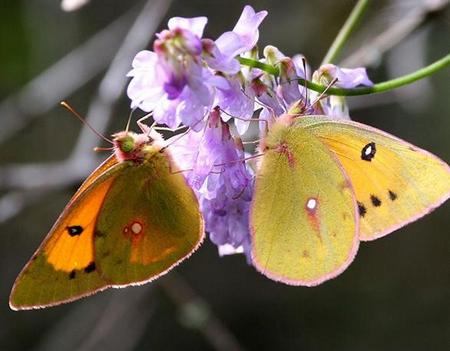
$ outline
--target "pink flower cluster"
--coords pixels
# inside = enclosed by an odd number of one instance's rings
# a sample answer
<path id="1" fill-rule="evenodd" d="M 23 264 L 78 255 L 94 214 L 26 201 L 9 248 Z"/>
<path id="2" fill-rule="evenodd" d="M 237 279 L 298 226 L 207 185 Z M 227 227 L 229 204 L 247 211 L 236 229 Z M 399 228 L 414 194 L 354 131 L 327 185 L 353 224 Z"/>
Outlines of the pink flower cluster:
<path id="1" fill-rule="evenodd" d="M 132 107 L 151 113 L 155 122 L 174 129 L 182 125 L 190 127 L 186 135 L 168 142 L 175 160 L 183 170 L 193 170 L 185 173 L 188 181 L 197 194 L 210 238 L 218 246 L 221 253 L 244 252 L 248 257 L 250 241 L 248 222 L 249 207 L 253 190 L 254 173 L 245 161 L 246 155 L 239 136 L 246 133 L 253 115 L 258 117 L 262 130 L 276 118 L 286 112 L 295 104 L 302 104 L 305 114 L 325 114 L 335 118 L 349 118 L 344 98 L 328 97 L 315 104 L 311 103 L 318 95 L 313 93 L 306 94 L 305 88 L 298 84 L 298 78 L 312 79 L 305 70 L 301 56 L 287 57 L 275 47 L 267 46 L 263 51 L 263 58 L 259 57 L 256 47 L 259 37 L 258 27 L 267 15 L 266 11 L 255 12 L 251 6 L 245 6 L 242 13 L 233 30 L 224 33 L 216 40 L 202 37 L 207 21 L 206 17 L 186 18 L 174 17 L 169 20 L 168 29 L 158 33 L 153 45 L 153 51 L 145 50 L 138 53 L 132 62 L 132 70 L 127 74 L 132 78 L 127 91 Z M 336 86 L 347 88 L 363 85 L 372 85 L 364 68 L 348 69 L 326 64 L 313 73 L 312 81 L 326 85 L 336 79 Z M 275 77 L 262 70 L 241 65 L 238 57 L 251 58 L 279 68 L 279 75 Z M 233 120 L 238 136 L 233 136 L 228 123 Z"/>

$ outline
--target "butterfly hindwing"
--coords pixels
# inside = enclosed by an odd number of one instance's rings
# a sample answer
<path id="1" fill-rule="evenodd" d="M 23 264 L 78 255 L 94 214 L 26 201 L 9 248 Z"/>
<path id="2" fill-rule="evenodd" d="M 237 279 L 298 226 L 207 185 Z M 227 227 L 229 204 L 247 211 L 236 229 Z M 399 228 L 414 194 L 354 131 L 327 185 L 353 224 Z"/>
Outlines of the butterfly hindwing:
<path id="1" fill-rule="evenodd" d="M 356 204 L 350 182 L 337 160 L 317 138 L 301 128 L 289 127 L 279 123 L 274 125 L 265 140 L 264 156 L 257 174 L 251 212 L 252 254 L 253 261 L 258 270 L 270 278 L 294 285 L 316 285 L 339 274 L 349 265 L 357 251 L 358 243 L 358 216 L 356 210 Z"/>
<path id="2" fill-rule="evenodd" d="M 114 157 L 108 159 L 92 174 L 86 180 L 69 203 L 36 253 L 18 277 L 11 293 L 10 304 L 13 309 L 25 309 L 45 307 L 71 301 L 109 287 L 137 284 L 154 279 L 165 272 L 185 258 L 198 247 L 203 238 L 203 222 L 194 193 L 188 186 L 181 173 L 172 173 L 176 169 L 167 153 L 151 152 L 146 160 L 117 162 Z"/>
<path id="3" fill-rule="evenodd" d="M 181 173 L 175 173 L 174 165 L 169 166 L 169 161 L 167 156 L 163 154 L 158 154 L 150 160 L 140 165 L 128 168 L 118 176 L 113 187 L 106 197 L 103 208 L 98 220 L 95 242 L 97 256 L 101 271 L 116 285 L 137 284 L 154 279 L 178 263 L 196 249 L 203 237 L 203 227 L 202 220 L 195 195 L 189 187 Z"/>
<path id="4" fill-rule="evenodd" d="M 338 158 L 350 179 L 356 194 L 360 216 L 360 240 L 371 240 L 381 237 L 410 222 L 426 214 L 446 200 L 450 194 L 450 170 L 447 164 L 430 153 L 377 129 L 354 122 L 348 121 L 333 121 L 326 117 L 303 117 L 296 124 L 309 130 L 321 140 Z"/>

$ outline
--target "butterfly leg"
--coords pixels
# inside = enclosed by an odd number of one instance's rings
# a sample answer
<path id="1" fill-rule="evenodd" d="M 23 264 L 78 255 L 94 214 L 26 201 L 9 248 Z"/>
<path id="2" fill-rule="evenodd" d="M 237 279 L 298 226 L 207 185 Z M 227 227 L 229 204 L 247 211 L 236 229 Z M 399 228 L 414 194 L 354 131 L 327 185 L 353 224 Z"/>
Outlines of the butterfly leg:
<path id="1" fill-rule="evenodd" d="M 152 113 L 149 113 L 138 120 L 137 123 L 142 132 L 148 134 L 146 135 L 150 135 L 151 131 L 154 127 L 156 123 L 157 122 L 153 122 L 150 126 L 147 125 L 142 122 L 148 119 L 152 116 Z"/>

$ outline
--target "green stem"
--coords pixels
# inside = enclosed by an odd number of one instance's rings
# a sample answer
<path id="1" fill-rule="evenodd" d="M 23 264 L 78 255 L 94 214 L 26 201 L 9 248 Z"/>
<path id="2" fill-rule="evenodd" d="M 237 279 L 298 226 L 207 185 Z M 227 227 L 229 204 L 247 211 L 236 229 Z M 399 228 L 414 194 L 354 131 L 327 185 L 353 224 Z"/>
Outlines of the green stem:
<path id="1" fill-rule="evenodd" d="M 273 75 L 278 76 L 279 75 L 279 71 L 277 67 L 249 58 L 241 57 L 237 57 L 237 58 L 241 64 L 249 67 L 256 68 L 263 70 L 263 71 Z"/>
<path id="2" fill-rule="evenodd" d="M 450 54 L 449 54 L 439 60 L 425 67 L 414 72 L 391 80 L 376 84 L 371 87 L 364 87 L 348 89 L 343 88 L 331 87 L 327 90 L 327 95 L 348 96 L 354 96 L 371 94 L 376 93 L 386 92 L 411 83 L 426 77 L 450 65 Z M 279 71 L 276 67 L 254 60 L 246 58 L 245 59 L 239 58 L 240 63 L 247 66 L 258 68 L 270 74 L 278 75 Z M 326 86 L 325 86 L 298 78 L 297 80 L 301 85 L 305 85 L 310 89 L 320 93 L 326 89 Z"/>
<path id="3" fill-rule="evenodd" d="M 359 0 L 355 6 L 341 29 L 329 49 L 327 53 L 322 62 L 322 65 L 328 63 L 332 63 L 340 53 L 344 45 L 364 14 L 369 4 L 370 0 Z"/>
<path id="4" fill-rule="evenodd" d="M 391 80 L 376 84 L 371 87 L 365 87 L 349 89 L 335 88 L 330 88 L 326 93 L 330 95 L 351 96 L 364 95 L 385 92 L 407 85 L 431 75 L 440 70 L 450 65 L 450 53 L 448 55 L 437 61 L 425 67 L 414 72 Z M 322 92 L 326 87 L 318 85 L 319 90 L 311 88 L 311 89 Z"/>

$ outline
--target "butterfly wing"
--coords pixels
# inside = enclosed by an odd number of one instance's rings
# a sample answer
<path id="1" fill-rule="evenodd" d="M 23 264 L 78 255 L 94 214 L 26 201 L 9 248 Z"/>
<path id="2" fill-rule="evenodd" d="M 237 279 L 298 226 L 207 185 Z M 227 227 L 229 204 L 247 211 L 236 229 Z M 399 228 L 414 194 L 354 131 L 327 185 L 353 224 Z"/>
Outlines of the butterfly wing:
<path id="1" fill-rule="evenodd" d="M 109 170 L 119 163 L 116 158 L 114 154 L 112 154 L 99 166 L 89 175 L 78 189 L 76 193 L 72 197 L 71 201 L 73 201 L 82 193 L 88 188 L 103 174 L 107 171 Z"/>
<path id="2" fill-rule="evenodd" d="M 124 166 L 117 164 L 113 156 L 109 158 L 88 177 L 70 201 L 39 248 L 17 278 L 11 293 L 10 302 L 11 309 L 23 309 L 38 308 L 57 304 L 63 302 L 68 302 L 79 297 L 91 294 L 106 287 L 108 283 L 98 272 L 92 269 L 92 265 L 95 261 L 94 242 L 94 231 L 97 215 L 119 169 Z"/>
<path id="3" fill-rule="evenodd" d="M 105 199 L 103 207 L 98 219 L 95 239 L 96 255 L 100 270 L 108 277 L 114 286 L 122 286 L 140 284 L 153 280 L 190 255 L 200 244 L 203 238 L 203 222 L 196 197 L 192 190 L 166 154 L 157 153 L 154 157 L 140 165 L 128 168 L 119 175 Z"/>
<path id="4" fill-rule="evenodd" d="M 257 269 L 270 278 L 289 284 L 311 286 L 316 285 L 341 273 L 352 261 L 356 253 L 358 245 L 358 219 L 356 204 L 350 182 L 337 160 L 316 137 L 301 128 L 287 127 L 277 123 L 271 129 L 265 140 L 266 148 L 256 179 L 254 197 L 251 210 L 252 260 Z"/>
<path id="5" fill-rule="evenodd" d="M 203 224 L 198 208 L 197 200 L 181 174 L 170 174 L 170 159 L 162 154 L 158 156 L 158 162 L 118 162 L 110 158 L 89 177 L 74 196 L 36 253 L 18 277 L 11 293 L 10 304 L 13 309 L 24 309 L 44 307 L 71 301 L 111 286 L 120 286 L 150 280 L 169 270 L 173 266 L 186 257 L 198 246 L 203 236 Z M 140 235 L 130 234 L 136 231 L 138 220 L 141 226 Z M 154 232 L 163 226 L 164 230 Z M 147 205 L 146 201 L 156 201 Z M 181 217 L 172 218 L 171 214 Z"/>
<path id="6" fill-rule="evenodd" d="M 430 153 L 393 136 L 379 130 L 359 123 L 348 121 L 335 121 L 325 117 L 307 117 L 299 119 L 297 123 L 313 133 L 336 155 L 351 180 L 358 203 L 360 218 L 360 240 L 373 240 L 383 236 L 423 216 L 445 201 L 450 195 L 450 169 L 447 164 Z"/>

